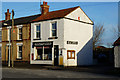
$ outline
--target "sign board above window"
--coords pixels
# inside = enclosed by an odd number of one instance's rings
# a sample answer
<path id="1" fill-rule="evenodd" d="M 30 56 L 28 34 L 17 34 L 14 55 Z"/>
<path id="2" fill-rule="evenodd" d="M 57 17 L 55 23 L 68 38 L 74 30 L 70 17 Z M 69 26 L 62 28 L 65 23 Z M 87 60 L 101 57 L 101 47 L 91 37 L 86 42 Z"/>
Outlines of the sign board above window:
<path id="1" fill-rule="evenodd" d="M 67 44 L 71 44 L 78 45 L 78 41 L 67 41 Z"/>
<path id="2" fill-rule="evenodd" d="M 51 46 L 52 47 L 53 46 L 53 42 L 35 42 L 34 41 L 33 46 Z"/>

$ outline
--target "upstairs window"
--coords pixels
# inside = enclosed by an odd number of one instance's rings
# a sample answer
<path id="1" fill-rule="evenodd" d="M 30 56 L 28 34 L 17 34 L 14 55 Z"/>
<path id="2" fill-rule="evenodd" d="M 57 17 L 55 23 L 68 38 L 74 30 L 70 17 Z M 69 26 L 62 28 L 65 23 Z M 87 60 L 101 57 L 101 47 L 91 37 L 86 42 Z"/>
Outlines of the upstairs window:
<path id="1" fill-rule="evenodd" d="M 57 37 L 57 22 L 53 22 L 52 25 L 52 31 L 51 29 L 52 35 L 51 33 L 52 37 Z"/>
<path id="2" fill-rule="evenodd" d="M 8 37 L 7 35 L 8 41 L 11 40 L 11 27 L 8 27 Z M 2 37 L 2 36 L 1 35 L 1 37 Z"/>
<path id="3" fill-rule="evenodd" d="M 18 40 L 22 40 L 22 29 L 23 25 L 18 25 L 17 28 L 17 38 Z"/>
<path id="4" fill-rule="evenodd" d="M 40 39 L 41 35 L 40 37 L 41 33 L 40 30 L 41 32 L 41 25 L 39 24 L 38 23 L 35 27 L 35 37 L 33 38 L 38 39 Z"/>
<path id="5" fill-rule="evenodd" d="M 19 40 L 22 40 L 22 28 L 23 27 L 19 28 L 19 34 L 18 32 L 19 38 Z"/>
<path id="6" fill-rule="evenodd" d="M 0 28 L 0 41 L 2 41 L 2 30 Z"/>

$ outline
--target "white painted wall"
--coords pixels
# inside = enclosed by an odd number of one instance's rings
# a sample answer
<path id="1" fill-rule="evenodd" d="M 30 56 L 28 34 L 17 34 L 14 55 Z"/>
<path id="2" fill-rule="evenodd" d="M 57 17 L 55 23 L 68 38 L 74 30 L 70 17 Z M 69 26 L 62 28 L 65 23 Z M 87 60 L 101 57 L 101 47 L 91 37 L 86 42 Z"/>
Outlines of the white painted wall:
<path id="1" fill-rule="evenodd" d="M 88 23 L 92 23 L 92 22 L 87 16 L 86 14 L 85 16 L 85 14 L 81 8 L 78 8 L 69 14 L 64 17 L 66 17 L 72 19 L 78 20 L 78 17 L 80 17 L 80 21 L 83 21 Z"/>
<path id="2" fill-rule="evenodd" d="M 115 46 L 114 49 L 114 61 L 115 65 L 113 65 L 117 68 L 120 68 L 120 46 Z"/>
<path id="3" fill-rule="evenodd" d="M 34 53 L 34 49 L 32 47 L 32 43 L 35 42 L 52 41 L 53 41 L 53 45 L 59 45 L 60 50 L 62 47 L 63 49 L 63 65 L 65 66 L 69 66 L 86 65 L 92 65 L 93 61 L 93 57 L 92 59 L 93 53 L 92 45 L 93 29 L 93 25 L 84 23 L 77 21 L 66 19 L 65 18 L 61 19 L 51 20 L 39 22 L 33 23 L 31 23 L 31 53 Z M 83 12 L 79 7 L 78 9 L 77 9 L 66 16 L 65 17 L 73 19 L 78 20 L 78 17 L 81 17 L 81 21 L 83 21 L 89 23 L 93 23 L 90 20 Z M 48 40 L 48 39 L 50 36 L 50 23 L 56 21 L 57 21 L 57 33 L 58 39 L 52 39 Z M 34 36 L 34 26 L 35 24 L 39 24 L 40 23 L 41 25 L 41 40 L 33 40 Z M 76 59 L 71 59 L 67 60 L 67 50 L 74 50 L 76 51 L 75 58 Z M 67 44 L 67 41 L 78 41 L 78 45 Z M 32 61 L 30 62 L 34 64 L 36 63 Z M 38 63 L 40 62 L 35 62 L 37 63 Z"/>
<path id="4" fill-rule="evenodd" d="M 42 42 L 49 41 L 53 41 L 53 45 L 59 45 L 59 48 L 64 48 L 64 42 L 63 44 L 64 40 L 64 20 L 62 19 L 57 19 L 55 20 L 51 20 L 40 22 L 31 23 L 31 54 L 35 52 L 33 48 L 32 47 L 32 43 L 35 42 Z M 49 39 L 47 38 L 51 37 L 50 32 L 51 28 L 50 30 L 51 24 L 53 22 L 54 22 L 57 21 L 57 37 L 59 38 L 55 39 Z M 34 30 L 35 24 L 41 24 L 41 40 L 33 40 L 34 38 L 34 33 L 35 35 Z"/>
<path id="5" fill-rule="evenodd" d="M 65 46 L 64 46 L 66 50 L 65 49 L 64 58 L 64 64 L 65 66 L 69 66 L 84 65 L 92 65 L 93 61 L 92 55 L 93 57 L 92 45 L 93 29 L 93 25 L 89 24 L 87 24 L 76 21 L 65 19 L 64 20 L 64 31 L 65 29 L 64 34 L 64 42 Z M 67 50 L 75 50 L 76 52 L 75 60 L 73 59 L 68 59 L 67 61 Z M 78 45 L 68 44 L 67 45 L 67 41 L 78 41 Z"/>

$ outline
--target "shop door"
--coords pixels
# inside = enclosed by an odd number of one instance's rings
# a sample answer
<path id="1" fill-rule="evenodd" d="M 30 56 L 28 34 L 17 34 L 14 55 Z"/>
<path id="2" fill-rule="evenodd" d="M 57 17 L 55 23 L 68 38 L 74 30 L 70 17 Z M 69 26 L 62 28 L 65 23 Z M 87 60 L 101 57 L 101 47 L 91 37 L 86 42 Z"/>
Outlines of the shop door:
<path id="1" fill-rule="evenodd" d="M 58 45 L 55 45 L 54 48 L 54 65 L 57 66 L 58 65 L 58 61 L 59 57 L 58 58 L 59 54 L 59 49 Z"/>

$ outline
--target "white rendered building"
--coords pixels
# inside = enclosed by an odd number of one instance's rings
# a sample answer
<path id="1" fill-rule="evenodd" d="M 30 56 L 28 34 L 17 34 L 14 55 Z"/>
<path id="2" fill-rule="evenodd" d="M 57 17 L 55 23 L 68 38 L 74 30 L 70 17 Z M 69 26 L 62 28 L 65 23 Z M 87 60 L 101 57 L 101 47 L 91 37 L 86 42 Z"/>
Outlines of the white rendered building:
<path id="1" fill-rule="evenodd" d="M 33 64 L 43 64 L 56 65 L 71 66 L 88 65 L 92 65 L 93 63 L 93 51 L 92 46 L 93 28 L 93 23 L 90 19 L 83 11 L 80 7 L 75 7 L 61 10 L 49 12 L 49 7 L 45 1 L 42 6 L 41 4 L 42 12 L 41 16 L 31 22 L 31 46 L 30 63 Z"/>

